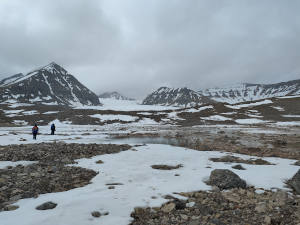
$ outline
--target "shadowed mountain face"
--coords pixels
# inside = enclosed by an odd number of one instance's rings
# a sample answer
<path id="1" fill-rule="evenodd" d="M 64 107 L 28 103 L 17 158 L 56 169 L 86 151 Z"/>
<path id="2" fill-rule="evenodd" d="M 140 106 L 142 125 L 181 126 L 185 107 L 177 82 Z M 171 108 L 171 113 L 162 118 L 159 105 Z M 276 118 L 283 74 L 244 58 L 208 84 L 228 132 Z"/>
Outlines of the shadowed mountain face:
<path id="1" fill-rule="evenodd" d="M 235 103 L 248 101 L 252 101 L 262 99 L 282 96 L 293 95 L 300 95 L 300 79 L 291 81 L 273 84 L 243 84 L 230 87 L 222 88 L 212 88 L 204 90 L 197 92 L 202 95 L 210 98 L 216 101 L 222 102 Z"/>
<path id="2" fill-rule="evenodd" d="M 51 104 L 57 105 L 101 105 L 96 94 L 95 94 L 79 82 L 75 77 L 70 74 L 63 68 L 55 63 L 50 63 L 49 65 L 33 71 L 25 75 L 15 75 L 1 81 L 0 90 L 0 102 L 11 100 L 15 100 L 19 102 Z"/>
<path id="3" fill-rule="evenodd" d="M 104 93 L 99 95 L 99 98 L 110 98 L 118 100 L 134 100 L 134 99 L 126 97 L 126 96 L 119 94 L 121 93 L 115 92 L 106 92 Z"/>
<path id="4" fill-rule="evenodd" d="M 179 88 L 175 89 L 166 87 L 162 87 L 157 90 L 149 95 L 144 99 L 143 104 L 148 105 L 155 105 L 157 104 L 162 105 L 166 105 L 187 106 L 191 106 L 203 104 L 215 102 L 207 97 L 203 96 L 196 92 L 190 89 L 186 88 Z"/>

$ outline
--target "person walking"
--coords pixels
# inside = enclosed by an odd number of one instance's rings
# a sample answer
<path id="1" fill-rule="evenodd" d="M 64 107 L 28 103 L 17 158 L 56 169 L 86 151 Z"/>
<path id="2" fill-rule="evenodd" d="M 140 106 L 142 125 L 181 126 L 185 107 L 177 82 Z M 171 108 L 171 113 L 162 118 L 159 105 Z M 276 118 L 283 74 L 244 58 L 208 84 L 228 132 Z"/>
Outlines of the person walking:
<path id="1" fill-rule="evenodd" d="M 33 138 L 35 141 L 38 133 L 39 128 L 38 127 L 36 123 L 32 129 Z"/>
<path id="2" fill-rule="evenodd" d="M 54 122 L 51 126 L 51 135 L 54 135 L 55 133 L 56 127 L 55 129 L 55 125 Z"/>

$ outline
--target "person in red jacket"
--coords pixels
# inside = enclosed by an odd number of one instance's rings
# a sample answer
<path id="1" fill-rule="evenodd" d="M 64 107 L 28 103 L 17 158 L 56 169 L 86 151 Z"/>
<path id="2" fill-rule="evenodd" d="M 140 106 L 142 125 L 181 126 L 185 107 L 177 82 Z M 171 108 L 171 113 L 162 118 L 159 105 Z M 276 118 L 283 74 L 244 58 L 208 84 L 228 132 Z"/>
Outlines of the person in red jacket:
<path id="1" fill-rule="evenodd" d="M 38 127 L 36 123 L 32 129 L 33 138 L 35 141 L 38 133 L 39 128 Z"/>

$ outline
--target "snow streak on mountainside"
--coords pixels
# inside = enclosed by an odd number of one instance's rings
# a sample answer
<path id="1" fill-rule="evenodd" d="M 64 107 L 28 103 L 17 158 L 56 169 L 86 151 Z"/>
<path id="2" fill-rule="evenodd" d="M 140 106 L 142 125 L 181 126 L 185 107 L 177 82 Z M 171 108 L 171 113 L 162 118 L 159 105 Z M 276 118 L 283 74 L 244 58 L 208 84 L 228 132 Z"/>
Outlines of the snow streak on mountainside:
<path id="1" fill-rule="evenodd" d="M 252 101 L 262 99 L 274 97 L 284 96 L 291 95 L 300 95 L 300 80 L 294 80 L 292 81 L 285 82 L 274 84 L 248 84 L 246 83 L 231 87 L 221 88 L 212 88 L 204 90 L 198 91 L 199 94 L 210 98 L 214 100 L 219 102 L 236 103 L 248 101 Z"/>
<path id="2" fill-rule="evenodd" d="M 215 102 L 207 97 L 203 96 L 196 92 L 190 89 L 186 88 L 179 88 L 175 89 L 166 87 L 162 87 L 157 90 L 151 94 L 146 97 L 143 102 L 143 104 L 148 105 L 157 105 L 155 104 L 164 105 L 185 106 L 193 106 L 201 104 L 210 103 Z"/>
<path id="3" fill-rule="evenodd" d="M 63 68 L 55 63 L 51 63 L 46 66 L 33 71 L 24 76 L 18 75 L 20 76 L 14 75 L 14 76 L 1 81 L 0 90 L 0 103 L 9 100 L 15 100 L 19 102 L 40 103 L 46 104 L 75 105 L 100 105 L 98 97 L 91 91 L 79 82 L 75 77 L 70 74 Z"/>
<path id="4" fill-rule="evenodd" d="M 121 93 L 115 92 L 106 92 L 104 93 L 100 95 L 99 94 L 99 98 L 109 98 L 117 100 L 135 100 L 133 99 L 132 99 L 120 94 Z"/>

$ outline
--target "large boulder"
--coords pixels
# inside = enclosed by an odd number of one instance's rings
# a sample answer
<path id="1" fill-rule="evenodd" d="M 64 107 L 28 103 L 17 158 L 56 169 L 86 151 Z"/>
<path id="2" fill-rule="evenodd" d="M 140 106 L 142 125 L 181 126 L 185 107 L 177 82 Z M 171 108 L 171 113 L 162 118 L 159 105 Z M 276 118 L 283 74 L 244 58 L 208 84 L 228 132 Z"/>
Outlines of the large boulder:
<path id="1" fill-rule="evenodd" d="M 300 194 L 300 168 L 297 173 L 288 181 L 288 185 L 298 194 Z"/>
<path id="2" fill-rule="evenodd" d="M 212 171 L 209 179 L 207 183 L 208 184 L 213 186 L 217 186 L 218 188 L 222 190 L 226 189 L 239 188 L 246 188 L 246 182 L 239 177 L 238 175 L 227 169 L 216 169 Z"/>

